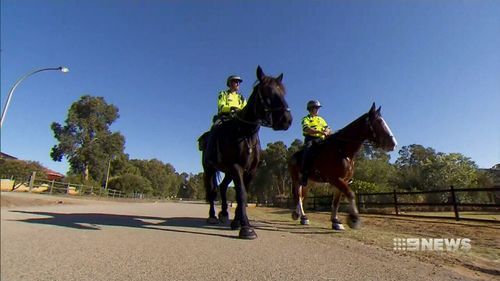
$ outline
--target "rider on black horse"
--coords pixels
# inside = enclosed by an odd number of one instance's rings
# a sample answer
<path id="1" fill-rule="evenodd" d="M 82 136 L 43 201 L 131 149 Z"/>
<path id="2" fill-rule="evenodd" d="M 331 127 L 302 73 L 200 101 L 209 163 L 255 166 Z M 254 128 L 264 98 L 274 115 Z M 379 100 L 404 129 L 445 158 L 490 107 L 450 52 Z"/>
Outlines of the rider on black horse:
<path id="1" fill-rule="evenodd" d="M 200 150 L 203 150 L 207 145 L 207 159 L 213 161 L 217 152 L 213 138 L 213 132 L 224 122 L 233 118 L 234 114 L 243 108 L 247 104 L 246 100 L 239 91 L 240 85 L 243 81 L 240 76 L 232 75 L 227 78 L 226 84 L 229 88 L 224 91 L 220 91 L 218 95 L 218 114 L 213 117 L 213 124 L 211 129 L 203 134 L 198 140 Z"/>

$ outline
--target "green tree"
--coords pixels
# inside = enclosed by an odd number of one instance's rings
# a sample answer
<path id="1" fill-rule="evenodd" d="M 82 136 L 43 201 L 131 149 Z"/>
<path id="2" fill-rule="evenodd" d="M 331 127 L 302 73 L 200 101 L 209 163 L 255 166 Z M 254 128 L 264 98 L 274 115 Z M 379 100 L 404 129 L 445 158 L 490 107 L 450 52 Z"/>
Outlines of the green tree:
<path id="1" fill-rule="evenodd" d="M 63 157 L 67 158 L 70 165 L 70 172 L 74 174 L 82 174 L 85 180 L 88 181 L 89 177 L 97 181 L 104 179 L 104 174 L 107 169 L 108 161 L 114 156 L 119 156 L 123 155 L 125 139 L 119 132 L 112 133 L 109 128 L 112 123 L 117 120 L 119 116 L 117 107 L 107 104 L 103 97 L 94 97 L 87 95 L 81 97 L 79 101 L 73 103 L 68 111 L 68 115 L 64 126 L 54 122 L 51 126 L 55 137 L 59 143 L 52 148 L 50 155 L 54 161 L 61 161 Z"/>
<path id="2" fill-rule="evenodd" d="M 270 169 L 266 160 L 267 156 L 266 150 L 261 151 L 261 161 L 255 176 L 252 181 L 249 187 L 247 187 L 248 197 L 248 201 L 254 201 L 263 202 L 267 200 L 271 199 L 271 191 L 269 191 L 273 189 L 272 183 L 273 179 L 273 175 Z"/>
<path id="3" fill-rule="evenodd" d="M 424 164 L 436 157 L 436 153 L 434 149 L 430 148 L 426 148 L 421 145 L 415 144 L 408 146 L 403 146 L 399 152 L 399 156 L 395 163 L 395 165 L 397 172 L 395 183 L 399 189 L 406 190 L 425 190 L 424 176 L 422 170 Z"/>
<path id="4" fill-rule="evenodd" d="M 476 187 L 478 182 L 477 166 L 472 160 L 458 153 L 444 154 L 446 153 L 439 153 L 434 157 L 425 162 L 422 168 L 423 181 L 427 189 L 438 189 L 447 188 L 450 186 L 465 188 Z"/>
<path id="5" fill-rule="evenodd" d="M 289 160 L 293 154 L 302 149 L 303 143 L 304 142 L 298 139 L 295 139 L 291 144 L 287 151 L 287 159 Z"/>
<path id="6" fill-rule="evenodd" d="M 203 179 L 203 173 L 199 173 L 195 175 L 190 175 L 188 182 L 190 186 L 193 190 L 193 199 L 198 199 L 202 200 L 205 199 L 205 189 Z"/>
<path id="7" fill-rule="evenodd" d="M 127 194 L 135 193 L 139 193 L 148 194 L 152 192 L 151 182 L 145 178 L 137 175 L 131 174 L 126 174 L 114 178 L 110 180 L 108 184 L 108 188 L 112 189 L 119 190 Z"/>
<path id="8" fill-rule="evenodd" d="M 183 182 L 183 178 L 180 175 L 176 174 L 174 167 L 170 164 L 164 164 L 163 162 L 156 159 L 150 160 L 133 160 L 129 161 L 140 171 L 141 176 L 147 179 L 151 182 L 154 196 L 165 197 L 174 197 L 177 195 L 179 186 Z"/>
<path id="9" fill-rule="evenodd" d="M 451 153 L 449 154 L 438 152 L 431 148 L 426 148 L 420 145 L 414 144 L 409 146 L 404 146 L 399 152 L 399 157 L 395 163 L 398 175 L 397 184 L 401 189 L 428 190 L 446 189 L 452 186 L 466 188 L 476 187 L 479 186 L 481 177 L 477 166 L 470 158 L 466 157 L 459 153 Z"/>
<path id="10" fill-rule="evenodd" d="M 110 179 L 114 177 L 120 176 L 122 175 L 131 174 L 140 176 L 141 174 L 140 170 L 130 162 L 128 154 L 122 154 L 121 156 L 115 157 L 112 158 L 109 164 L 110 171 L 109 175 Z"/>
<path id="11" fill-rule="evenodd" d="M 273 190 L 274 196 L 282 196 L 286 194 L 289 186 L 291 185 L 291 180 L 288 170 L 287 147 L 283 142 L 279 141 L 277 142 L 268 144 L 266 150 L 265 158 L 267 166 L 272 175 L 273 175 L 272 180 Z"/>
<path id="12" fill-rule="evenodd" d="M 395 181 L 396 173 L 396 169 L 390 162 L 390 155 L 381 149 L 370 146 L 364 145 L 362 150 L 356 155 L 354 169 L 355 167 L 354 176 L 354 181 L 352 186 L 356 191 L 367 192 L 384 192 L 392 189 L 392 182 Z"/>
<path id="13" fill-rule="evenodd" d="M 290 196 L 291 180 L 288 170 L 288 161 L 293 153 L 298 150 L 299 143 L 295 142 L 292 146 L 292 149 L 288 149 L 284 143 L 280 141 L 273 143 L 269 143 L 266 148 L 261 154 L 261 165 L 258 169 L 257 173 L 249 189 L 249 197 L 253 200 L 261 202 L 268 200 L 272 200 L 277 196 Z"/>

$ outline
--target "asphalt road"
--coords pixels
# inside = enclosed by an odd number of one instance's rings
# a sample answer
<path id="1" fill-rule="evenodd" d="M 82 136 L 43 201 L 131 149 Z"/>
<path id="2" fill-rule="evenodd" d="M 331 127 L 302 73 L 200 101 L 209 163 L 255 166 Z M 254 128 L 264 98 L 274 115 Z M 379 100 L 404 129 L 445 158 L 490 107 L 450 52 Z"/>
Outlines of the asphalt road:
<path id="1" fill-rule="evenodd" d="M 390 251 L 365 245 L 353 240 L 340 238 L 330 232 L 300 233 L 288 232 L 261 221 L 253 221 L 259 236 L 256 240 L 237 240 L 238 232 L 230 230 L 228 226 L 209 226 L 204 222 L 209 206 L 203 204 L 183 203 L 125 203 L 85 200 L 80 204 L 67 204 L 28 206 L 1 206 L 1 280 L 189 280 L 364 280 L 469 280 L 443 268 L 423 263 L 409 256 L 397 255 Z"/>

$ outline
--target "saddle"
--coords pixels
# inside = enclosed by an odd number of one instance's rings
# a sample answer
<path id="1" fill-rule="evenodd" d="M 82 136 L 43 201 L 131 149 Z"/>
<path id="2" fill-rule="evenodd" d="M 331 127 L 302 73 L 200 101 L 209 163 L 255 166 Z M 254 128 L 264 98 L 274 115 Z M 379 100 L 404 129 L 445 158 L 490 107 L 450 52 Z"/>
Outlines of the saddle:
<path id="1" fill-rule="evenodd" d="M 209 136 L 211 132 L 212 131 L 206 131 L 197 139 L 198 143 L 198 147 L 199 151 L 203 151 L 207 145 Z"/>
<path id="2" fill-rule="evenodd" d="M 220 129 L 223 124 L 233 119 L 233 114 L 225 114 L 223 115 L 215 115 L 213 118 L 213 124 L 211 128 L 207 131 L 202 134 L 198 139 L 198 148 L 200 151 L 204 151 L 206 155 L 206 159 L 211 162 L 217 162 L 217 160 L 220 156 L 218 155 L 220 154 L 218 142 L 216 140 L 220 133 Z"/>
<path id="3" fill-rule="evenodd" d="M 205 149 L 208 144 L 209 139 L 212 133 L 213 135 L 219 126 L 231 119 L 231 116 L 227 115 L 214 115 L 212 119 L 213 123 L 211 129 L 207 131 L 202 134 L 198 139 L 198 148 L 201 152 Z"/>

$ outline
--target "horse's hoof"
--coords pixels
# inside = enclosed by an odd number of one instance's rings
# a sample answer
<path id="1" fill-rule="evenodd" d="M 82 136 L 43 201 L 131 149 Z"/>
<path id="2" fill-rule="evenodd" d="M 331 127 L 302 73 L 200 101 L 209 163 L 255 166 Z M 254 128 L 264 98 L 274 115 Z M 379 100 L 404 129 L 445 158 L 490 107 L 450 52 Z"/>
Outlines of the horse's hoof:
<path id="1" fill-rule="evenodd" d="M 348 219 L 348 224 L 350 228 L 355 229 L 359 229 L 361 225 L 361 221 L 359 217 L 355 217 L 350 215 Z"/>
<path id="2" fill-rule="evenodd" d="M 296 211 L 293 211 L 292 214 L 292 219 L 294 220 L 298 220 L 300 216 Z"/>
<path id="3" fill-rule="evenodd" d="M 303 225 L 309 225 L 309 220 L 307 216 L 301 216 L 300 220 L 300 224 Z"/>
<path id="4" fill-rule="evenodd" d="M 220 213 L 218 215 L 219 222 L 225 225 L 226 224 L 229 222 L 229 215 Z"/>
<path id="5" fill-rule="evenodd" d="M 332 223 L 332 229 L 338 231 L 344 231 L 345 229 L 343 225 L 344 224 L 338 223 Z"/>
<path id="6" fill-rule="evenodd" d="M 243 226 L 245 227 L 241 227 L 239 234 L 239 238 L 244 239 L 252 240 L 253 239 L 257 238 L 257 235 L 252 227 L 248 226 Z"/>
<path id="7" fill-rule="evenodd" d="M 234 230 L 238 230 L 241 226 L 241 224 L 239 220 L 233 220 L 231 223 L 231 229 Z"/>
<path id="8" fill-rule="evenodd" d="M 332 221 L 332 229 L 334 230 L 341 231 L 345 230 L 344 226 L 343 225 L 340 221 L 341 220 L 335 219 L 333 220 Z"/>
<path id="9" fill-rule="evenodd" d="M 210 217 L 207 219 L 207 223 L 210 224 L 218 224 L 219 222 L 219 220 L 215 217 Z"/>

